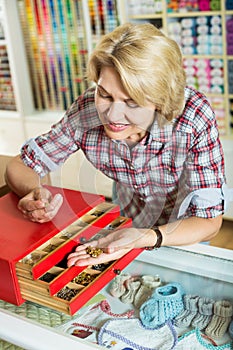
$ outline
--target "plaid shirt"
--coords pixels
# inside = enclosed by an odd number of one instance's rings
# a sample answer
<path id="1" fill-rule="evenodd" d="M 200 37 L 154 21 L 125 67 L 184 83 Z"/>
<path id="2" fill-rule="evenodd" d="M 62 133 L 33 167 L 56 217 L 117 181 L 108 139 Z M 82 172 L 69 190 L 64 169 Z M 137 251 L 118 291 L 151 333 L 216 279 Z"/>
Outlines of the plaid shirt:
<path id="1" fill-rule="evenodd" d="M 184 199 L 191 195 L 190 200 L 185 211 L 185 216 L 196 216 L 206 218 L 215 217 L 223 213 L 223 202 L 220 193 L 225 180 L 224 173 L 224 160 L 214 113 L 205 96 L 190 87 L 186 87 L 185 92 L 186 103 L 183 113 L 165 126 L 160 128 L 157 123 L 156 116 L 149 132 L 144 139 L 131 149 L 127 145 L 125 141 L 112 140 L 107 137 L 99 119 L 94 102 L 94 88 L 89 89 L 77 99 L 59 122 L 53 126 L 49 132 L 25 143 L 21 150 L 21 156 L 24 162 L 42 176 L 62 165 L 70 155 L 80 149 L 84 152 L 85 156 L 96 168 L 115 181 L 117 195 L 123 214 L 134 219 L 134 224 L 139 227 L 150 227 L 154 225 L 176 220 L 179 215 L 179 209 Z M 204 190 L 212 188 L 206 197 Z M 210 193 L 213 193 L 213 201 L 209 197 Z"/>

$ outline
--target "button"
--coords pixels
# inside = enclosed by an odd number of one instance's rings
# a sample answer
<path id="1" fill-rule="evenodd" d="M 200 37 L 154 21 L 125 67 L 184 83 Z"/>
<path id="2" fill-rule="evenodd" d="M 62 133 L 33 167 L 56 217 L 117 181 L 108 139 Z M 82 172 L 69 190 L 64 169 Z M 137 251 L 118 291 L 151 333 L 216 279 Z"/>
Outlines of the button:
<path id="1" fill-rule="evenodd" d="M 134 170 L 134 166 L 132 164 L 129 166 L 131 170 Z"/>

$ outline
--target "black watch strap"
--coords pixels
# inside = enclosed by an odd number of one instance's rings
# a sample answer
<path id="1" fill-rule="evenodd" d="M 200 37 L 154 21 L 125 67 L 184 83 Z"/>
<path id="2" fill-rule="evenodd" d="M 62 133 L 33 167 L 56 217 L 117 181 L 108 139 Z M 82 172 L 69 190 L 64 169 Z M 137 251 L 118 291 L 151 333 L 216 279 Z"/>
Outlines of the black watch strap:
<path id="1" fill-rule="evenodd" d="M 152 228 L 155 233 L 156 233 L 157 239 L 155 245 L 151 247 L 147 247 L 144 249 L 148 250 L 152 250 L 160 248 L 163 240 L 163 237 L 161 232 L 159 228 L 158 227 L 154 227 Z"/>

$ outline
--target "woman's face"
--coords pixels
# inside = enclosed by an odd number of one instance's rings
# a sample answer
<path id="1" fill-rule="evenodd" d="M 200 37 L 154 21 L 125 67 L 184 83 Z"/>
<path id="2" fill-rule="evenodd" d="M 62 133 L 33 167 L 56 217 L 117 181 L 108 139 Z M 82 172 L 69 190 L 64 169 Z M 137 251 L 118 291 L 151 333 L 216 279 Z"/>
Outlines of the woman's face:
<path id="1" fill-rule="evenodd" d="M 139 142 L 146 134 L 154 119 L 155 106 L 150 102 L 144 107 L 140 107 L 132 100 L 123 87 L 119 75 L 113 67 L 105 67 L 101 69 L 100 76 L 97 85 L 95 95 L 95 102 L 99 115 L 101 121 L 108 137 L 115 140 L 126 140 L 129 144 Z"/>

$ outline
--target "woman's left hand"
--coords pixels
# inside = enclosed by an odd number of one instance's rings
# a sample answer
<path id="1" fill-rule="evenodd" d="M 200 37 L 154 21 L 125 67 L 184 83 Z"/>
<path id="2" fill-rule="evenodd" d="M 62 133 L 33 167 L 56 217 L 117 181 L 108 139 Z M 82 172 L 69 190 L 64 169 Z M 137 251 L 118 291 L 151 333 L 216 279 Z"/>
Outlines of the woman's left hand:
<path id="1" fill-rule="evenodd" d="M 115 260 L 120 258 L 133 249 L 143 247 L 145 246 L 146 239 L 146 235 L 149 230 L 147 229 L 124 228 L 122 229 L 118 229 L 114 231 L 105 237 L 101 238 L 98 240 L 83 244 L 78 246 L 73 253 L 69 254 L 68 259 L 67 266 L 69 267 L 74 265 L 77 266 L 86 266 L 104 263 L 106 262 Z M 93 257 L 85 250 L 89 247 L 98 248 L 102 250 L 101 254 L 96 257 Z"/>

